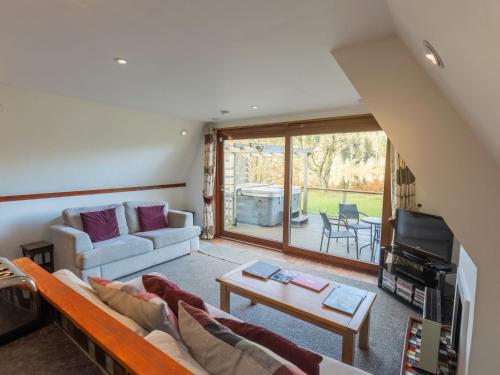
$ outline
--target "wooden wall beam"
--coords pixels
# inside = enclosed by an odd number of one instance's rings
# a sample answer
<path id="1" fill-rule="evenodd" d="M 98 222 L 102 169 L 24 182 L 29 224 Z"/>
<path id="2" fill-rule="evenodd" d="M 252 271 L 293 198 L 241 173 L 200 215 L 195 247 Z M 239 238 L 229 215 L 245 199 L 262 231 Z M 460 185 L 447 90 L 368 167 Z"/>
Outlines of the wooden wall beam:
<path id="1" fill-rule="evenodd" d="M 107 194 L 116 193 L 137 191 L 154 190 L 173 188 L 185 187 L 187 183 L 176 183 L 170 184 L 144 186 L 131 187 L 102 189 L 84 190 L 74 191 L 58 192 L 46 193 L 30 194 L 20 195 L 0 196 L 0 202 L 7 202 L 28 200 L 45 199 L 65 197 L 69 197 L 87 195 Z"/>

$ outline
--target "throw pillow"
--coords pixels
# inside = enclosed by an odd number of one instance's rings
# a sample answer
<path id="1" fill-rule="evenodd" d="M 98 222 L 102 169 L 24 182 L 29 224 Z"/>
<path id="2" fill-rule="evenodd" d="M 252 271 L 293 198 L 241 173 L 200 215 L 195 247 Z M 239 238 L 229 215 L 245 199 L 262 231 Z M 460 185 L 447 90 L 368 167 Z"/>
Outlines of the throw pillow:
<path id="1" fill-rule="evenodd" d="M 138 207 L 137 209 L 140 227 L 142 232 L 152 231 L 154 230 L 163 229 L 167 227 L 166 217 L 164 211 L 165 205 L 158 205 L 160 206 Z"/>
<path id="2" fill-rule="evenodd" d="M 319 365 L 323 358 L 322 356 L 299 346 L 291 341 L 277 334 L 262 327 L 248 323 L 231 319 L 221 318 L 215 318 L 215 320 L 227 327 L 236 334 L 265 347 L 297 366 L 309 375 L 319 375 Z"/>
<path id="3" fill-rule="evenodd" d="M 89 284 L 97 293 L 100 299 L 115 310 L 128 317 L 134 320 L 148 331 L 159 330 L 163 331 L 173 336 L 174 338 L 179 339 L 179 335 L 177 329 L 177 319 L 166 303 L 161 298 L 154 294 L 146 292 L 127 284 L 117 281 L 111 281 L 97 277 L 88 277 Z"/>
<path id="4" fill-rule="evenodd" d="M 197 296 L 190 293 L 182 289 L 178 285 L 164 277 L 162 277 L 151 275 L 143 275 L 142 278 L 143 285 L 147 292 L 156 294 L 169 304 L 168 305 L 175 315 L 178 316 L 178 307 L 179 301 L 183 301 L 196 308 L 207 311 L 206 307 L 203 300 Z"/>
<path id="5" fill-rule="evenodd" d="M 228 328 L 214 320 L 207 312 L 195 308 L 180 300 L 179 305 L 179 329 L 182 340 L 194 358 L 210 373 L 216 375 L 231 375 L 235 374 L 258 375 L 304 375 L 305 373 L 297 367 L 268 350 L 234 333 Z"/>
<path id="6" fill-rule="evenodd" d="M 190 354 L 187 348 L 183 344 L 183 343 L 174 339 L 169 335 L 160 331 L 153 331 L 145 337 L 145 340 L 149 342 L 180 364 L 188 370 L 197 375 L 209 375 L 195 360 Z"/>
<path id="7" fill-rule="evenodd" d="M 92 242 L 97 242 L 102 241 L 120 236 L 117 218 L 115 208 L 114 208 L 104 210 L 84 213 L 80 213 L 84 231 L 88 234 Z"/>

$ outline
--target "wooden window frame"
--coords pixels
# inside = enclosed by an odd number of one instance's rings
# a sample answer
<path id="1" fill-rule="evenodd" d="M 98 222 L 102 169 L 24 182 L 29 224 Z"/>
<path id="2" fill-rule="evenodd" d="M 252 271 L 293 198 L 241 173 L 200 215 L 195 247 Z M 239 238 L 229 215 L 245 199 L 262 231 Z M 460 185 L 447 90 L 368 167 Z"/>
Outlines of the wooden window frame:
<path id="1" fill-rule="evenodd" d="M 284 252 L 293 255 L 310 259 L 314 259 L 326 263 L 344 266 L 374 274 L 378 272 L 378 265 L 355 259 L 341 257 L 335 255 L 317 252 L 290 245 L 290 193 L 292 174 L 291 140 L 293 136 L 339 133 L 346 133 L 376 131 L 383 130 L 371 114 L 339 117 L 246 126 L 223 128 L 217 129 L 217 148 L 216 187 L 215 205 L 216 209 L 216 236 Z M 284 193 L 283 238 L 282 242 L 231 232 L 224 230 L 224 207 L 223 203 L 224 171 L 224 152 L 223 141 L 228 140 L 255 138 L 270 138 L 273 137 L 285 137 Z M 386 246 L 388 235 L 391 231 L 389 220 L 391 213 L 391 199 L 389 145 L 388 141 L 386 157 L 382 219 L 382 229 L 381 244 Z"/>

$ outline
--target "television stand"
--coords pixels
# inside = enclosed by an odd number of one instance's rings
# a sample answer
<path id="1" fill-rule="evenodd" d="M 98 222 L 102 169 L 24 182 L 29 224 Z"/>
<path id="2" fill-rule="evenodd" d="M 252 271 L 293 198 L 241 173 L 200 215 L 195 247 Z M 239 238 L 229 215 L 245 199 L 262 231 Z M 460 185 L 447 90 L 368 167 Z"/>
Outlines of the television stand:
<path id="1" fill-rule="evenodd" d="M 456 273 L 456 266 L 452 264 L 445 264 L 414 256 L 398 246 L 386 246 L 381 248 L 379 263 L 378 286 L 383 289 L 393 294 L 394 296 L 412 306 L 422 312 L 425 298 L 425 289 L 428 288 L 438 289 L 442 299 L 445 295 L 445 281 L 448 274 Z M 388 261 L 387 254 L 393 254 L 392 261 Z M 397 261 L 398 257 L 407 261 L 400 263 Z M 444 300 L 441 304 L 444 306 Z"/>

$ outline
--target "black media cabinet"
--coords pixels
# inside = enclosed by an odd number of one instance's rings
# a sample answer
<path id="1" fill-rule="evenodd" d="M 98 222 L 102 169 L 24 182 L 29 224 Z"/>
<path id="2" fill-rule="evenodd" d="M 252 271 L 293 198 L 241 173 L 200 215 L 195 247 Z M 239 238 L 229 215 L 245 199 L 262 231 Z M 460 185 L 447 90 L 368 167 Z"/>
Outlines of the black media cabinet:
<path id="1" fill-rule="evenodd" d="M 414 302 L 417 294 L 423 292 L 427 288 L 438 289 L 443 299 L 445 298 L 445 281 L 448 274 L 456 273 L 457 268 L 453 263 L 445 264 L 417 258 L 406 253 L 403 248 L 394 245 L 390 246 L 381 247 L 381 252 L 379 260 L 378 286 L 388 292 L 393 294 L 399 299 L 407 303 L 421 311 L 423 307 Z M 386 278 L 394 277 L 395 283 L 398 279 L 408 286 L 411 284 L 413 292 L 406 298 L 397 293 L 396 286 L 393 289 L 384 282 L 384 273 L 386 273 Z M 391 263 L 387 261 L 388 254 L 393 254 Z M 398 259 L 404 259 L 404 262 L 398 262 Z M 445 306 L 445 301 L 443 300 L 441 305 Z"/>

